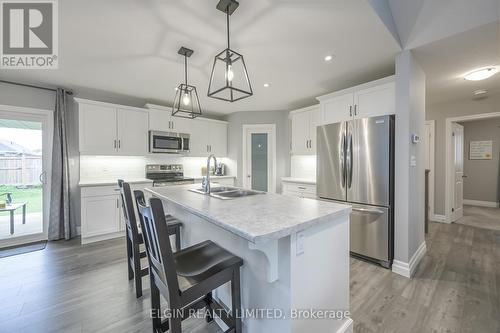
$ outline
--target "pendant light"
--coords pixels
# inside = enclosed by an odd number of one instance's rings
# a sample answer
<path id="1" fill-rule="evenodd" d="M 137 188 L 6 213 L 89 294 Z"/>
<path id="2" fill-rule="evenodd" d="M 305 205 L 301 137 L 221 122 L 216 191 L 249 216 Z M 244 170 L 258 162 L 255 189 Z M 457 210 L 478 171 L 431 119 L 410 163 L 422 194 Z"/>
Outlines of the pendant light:
<path id="1" fill-rule="evenodd" d="M 174 116 L 192 119 L 202 114 L 199 99 L 197 93 L 196 87 L 188 84 L 188 72 L 187 59 L 193 54 L 193 50 L 189 49 L 185 47 L 181 47 L 177 53 L 184 56 L 185 81 L 179 85 L 176 89 L 176 94 L 174 99 L 174 103 L 172 111 L 172 116 Z"/>
<path id="2" fill-rule="evenodd" d="M 253 95 L 253 93 L 247 70 L 243 56 L 230 48 L 230 27 L 229 23 L 231 14 L 238 8 L 239 4 L 236 0 L 220 0 L 216 8 L 226 14 L 227 34 L 227 48 L 215 56 L 209 84 L 208 95 L 210 97 L 230 102 L 234 102 Z"/>

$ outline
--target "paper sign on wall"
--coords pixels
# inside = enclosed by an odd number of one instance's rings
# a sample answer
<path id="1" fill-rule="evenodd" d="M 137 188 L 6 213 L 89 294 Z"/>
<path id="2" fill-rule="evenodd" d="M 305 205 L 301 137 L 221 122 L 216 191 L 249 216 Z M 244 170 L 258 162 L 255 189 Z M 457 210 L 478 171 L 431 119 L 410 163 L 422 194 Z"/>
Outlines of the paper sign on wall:
<path id="1" fill-rule="evenodd" d="M 470 141 L 470 148 L 469 159 L 472 160 L 491 160 L 492 158 L 492 150 L 493 142 L 491 141 Z"/>

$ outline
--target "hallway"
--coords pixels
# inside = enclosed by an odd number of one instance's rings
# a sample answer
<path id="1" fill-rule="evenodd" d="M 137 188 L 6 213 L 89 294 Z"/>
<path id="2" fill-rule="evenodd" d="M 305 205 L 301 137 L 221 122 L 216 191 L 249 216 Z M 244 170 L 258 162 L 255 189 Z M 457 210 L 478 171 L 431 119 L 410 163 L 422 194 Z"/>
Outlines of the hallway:
<path id="1" fill-rule="evenodd" d="M 486 229 L 500 231 L 500 208 L 493 208 L 473 206 L 464 206 L 464 217 L 454 223 L 465 225 Z"/>

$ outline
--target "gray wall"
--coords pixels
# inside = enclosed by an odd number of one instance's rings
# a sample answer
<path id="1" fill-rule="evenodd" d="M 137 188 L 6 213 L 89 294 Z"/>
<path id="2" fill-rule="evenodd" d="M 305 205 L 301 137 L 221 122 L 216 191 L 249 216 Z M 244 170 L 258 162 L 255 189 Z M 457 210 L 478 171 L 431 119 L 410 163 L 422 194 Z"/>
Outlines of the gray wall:
<path id="1" fill-rule="evenodd" d="M 496 94 L 483 99 L 475 100 L 468 98 L 466 99 L 426 106 L 426 120 L 435 120 L 435 170 L 435 213 L 441 215 L 445 215 L 445 118 L 495 112 L 500 112 L 500 94 Z"/>
<path id="2" fill-rule="evenodd" d="M 288 126 L 289 128 L 288 111 L 272 111 L 266 112 L 260 111 L 258 112 L 239 112 L 228 115 L 225 120 L 229 121 L 228 132 L 228 158 L 235 162 L 234 166 L 237 170 L 237 185 L 242 187 L 242 181 L 243 177 L 242 172 L 242 141 L 243 134 L 242 132 L 244 124 L 276 124 L 276 172 L 277 192 L 281 194 L 281 177 L 289 176 L 290 168 L 290 157 L 288 147 L 289 145 Z M 234 174 L 234 170 L 229 170 L 230 174 Z"/>
<path id="3" fill-rule="evenodd" d="M 464 173 L 468 176 L 464 180 L 464 191 L 463 195 L 464 199 L 499 203 L 499 179 L 500 127 L 500 117 L 491 119 L 461 123 L 464 127 L 465 138 L 464 143 L 465 148 L 464 161 Z M 470 141 L 489 141 L 493 141 L 493 151 L 492 160 L 469 160 L 469 153 Z"/>

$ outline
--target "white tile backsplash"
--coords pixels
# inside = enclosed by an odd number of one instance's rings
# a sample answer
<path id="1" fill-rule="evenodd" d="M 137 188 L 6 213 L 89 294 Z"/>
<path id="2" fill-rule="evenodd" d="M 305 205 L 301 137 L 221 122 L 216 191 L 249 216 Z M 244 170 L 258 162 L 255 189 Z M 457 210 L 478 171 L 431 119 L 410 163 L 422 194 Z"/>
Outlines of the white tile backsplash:
<path id="1" fill-rule="evenodd" d="M 80 156 L 80 181 L 106 180 L 122 178 L 136 179 L 145 177 L 145 164 L 182 164 L 184 167 L 184 174 L 187 176 L 201 176 L 201 168 L 206 165 L 206 158 L 196 157 L 185 157 L 178 155 L 165 155 L 150 155 L 142 157 L 132 156 L 134 157 L 118 156 Z M 229 160 L 226 158 L 221 158 L 217 160 L 227 164 Z"/>
<path id="2" fill-rule="evenodd" d="M 291 155 L 291 177 L 295 178 L 316 179 L 316 155 Z"/>

